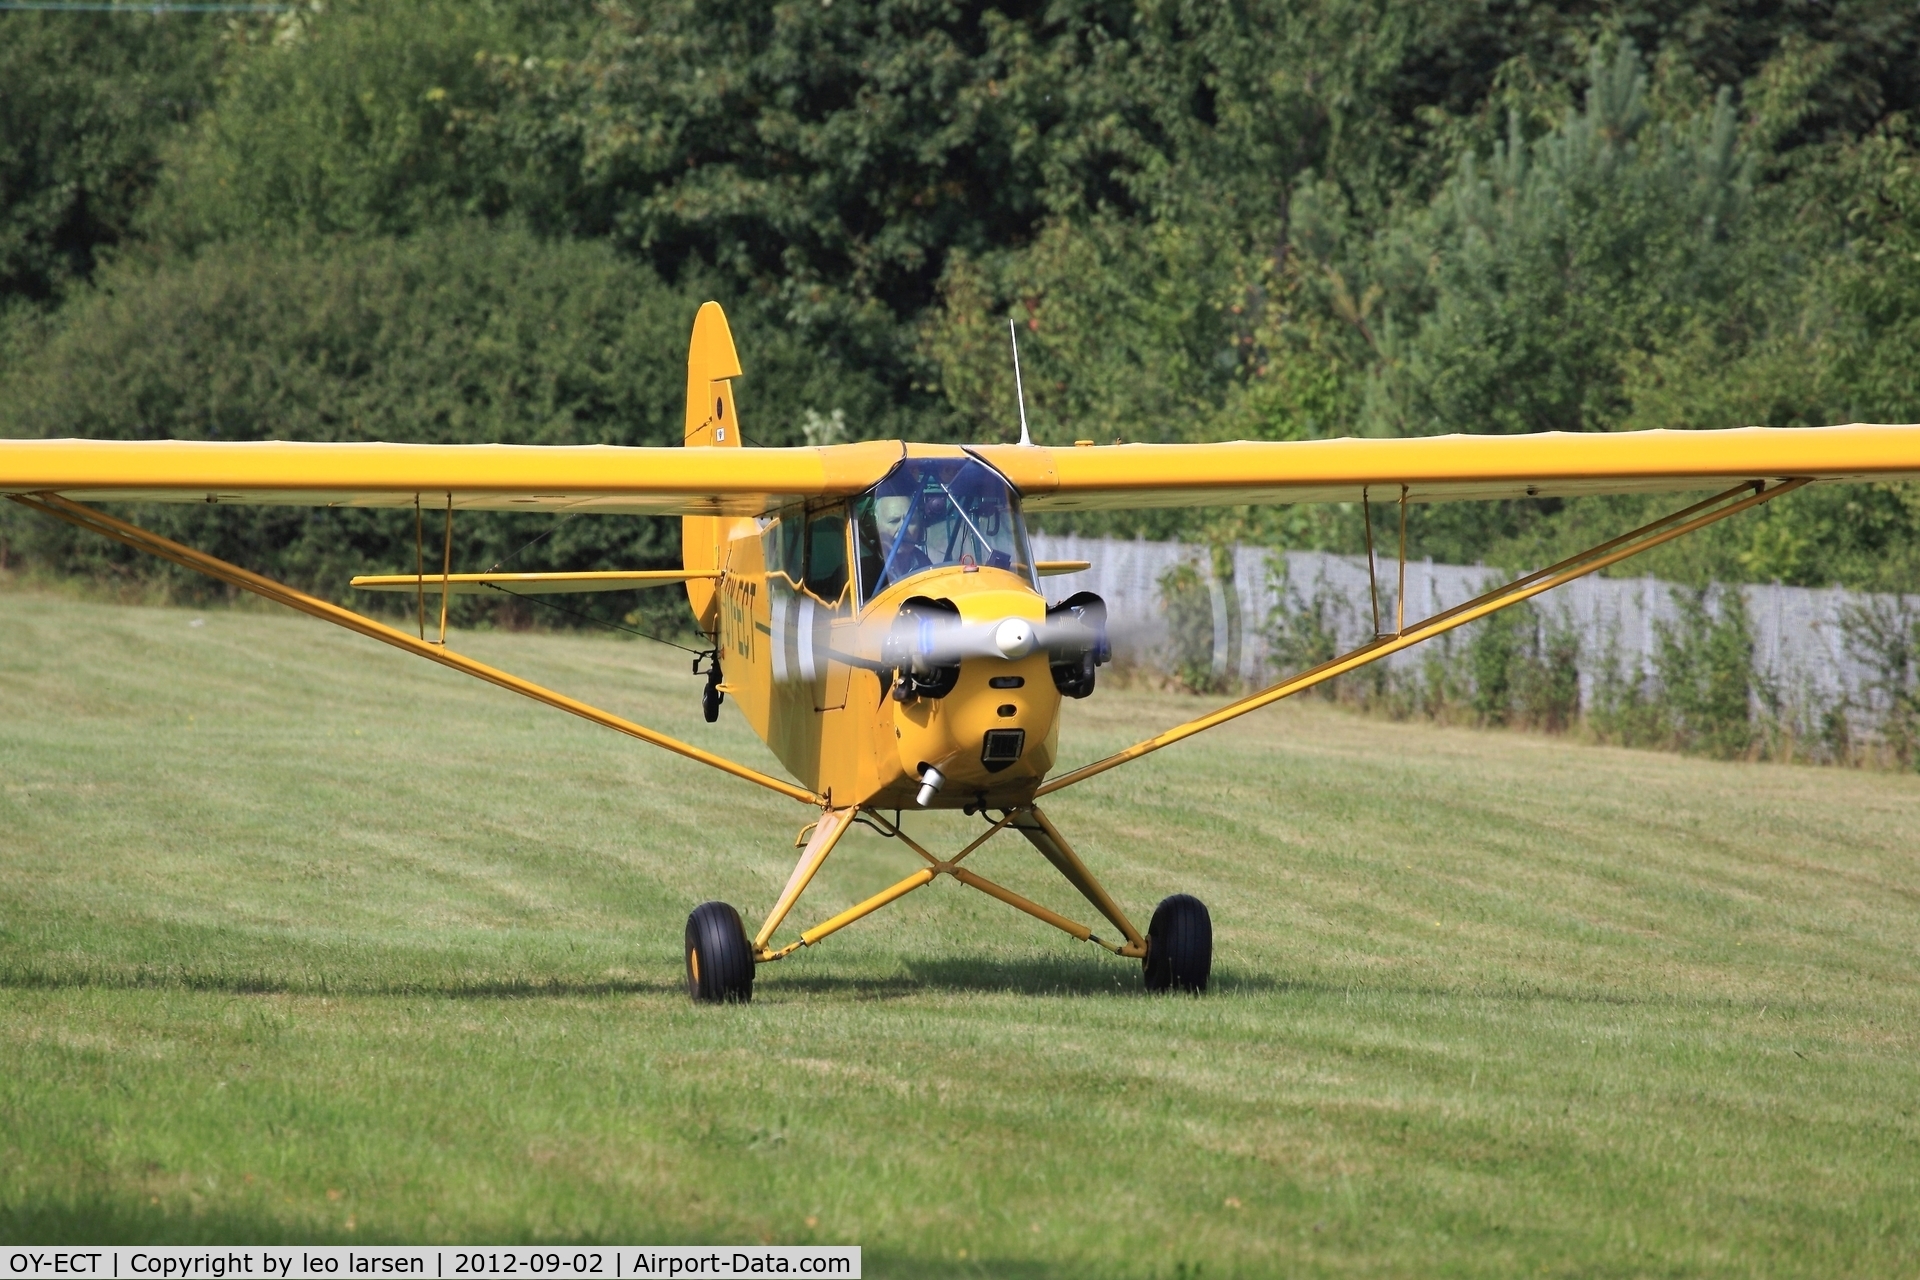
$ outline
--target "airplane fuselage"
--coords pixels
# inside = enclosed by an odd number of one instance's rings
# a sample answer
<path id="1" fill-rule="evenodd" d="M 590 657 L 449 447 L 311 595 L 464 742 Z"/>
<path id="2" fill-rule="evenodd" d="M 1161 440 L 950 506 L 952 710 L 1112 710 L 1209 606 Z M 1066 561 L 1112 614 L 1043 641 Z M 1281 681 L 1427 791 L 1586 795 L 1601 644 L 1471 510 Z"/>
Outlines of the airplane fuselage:
<path id="1" fill-rule="evenodd" d="M 914 574 L 856 607 L 852 584 L 809 579 L 803 557 L 792 556 L 792 523 L 846 520 L 844 506 L 824 514 L 795 508 L 774 518 L 733 521 L 719 591 L 719 648 L 724 690 L 795 778 L 836 805 L 859 804 L 892 808 L 913 806 L 930 766 L 944 781 L 929 807 L 1008 806 L 1027 803 L 1055 761 L 1060 697 L 1043 648 L 1016 658 L 976 653 L 959 660 L 957 680 L 940 696 L 899 696 L 900 678 L 885 663 L 884 642 L 908 600 L 951 604 L 961 624 L 982 627 L 1020 618 L 1039 628 L 1046 622 L 1047 602 L 1021 572 L 988 566 L 939 567 Z"/>

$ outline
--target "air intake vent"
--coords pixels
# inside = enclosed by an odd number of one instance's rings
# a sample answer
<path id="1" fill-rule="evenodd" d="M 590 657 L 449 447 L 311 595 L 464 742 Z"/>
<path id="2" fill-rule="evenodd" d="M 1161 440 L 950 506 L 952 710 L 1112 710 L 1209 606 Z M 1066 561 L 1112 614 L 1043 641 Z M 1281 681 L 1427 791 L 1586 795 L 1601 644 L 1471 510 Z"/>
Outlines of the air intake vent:
<path id="1" fill-rule="evenodd" d="M 988 772 L 998 772 L 1018 761 L 1024 749 L 1025 731 L 1021 729 L 1000 729 L 986 731 L 980 760 Z"/>

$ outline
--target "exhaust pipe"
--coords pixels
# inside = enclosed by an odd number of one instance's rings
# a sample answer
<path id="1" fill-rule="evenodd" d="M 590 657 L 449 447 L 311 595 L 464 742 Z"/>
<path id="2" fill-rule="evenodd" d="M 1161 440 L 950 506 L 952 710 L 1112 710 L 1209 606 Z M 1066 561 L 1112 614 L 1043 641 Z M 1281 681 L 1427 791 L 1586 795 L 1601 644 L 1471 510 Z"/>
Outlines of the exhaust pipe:
<path id="1" fill-rule="evenodd" d="M 928 807 L 934 797 L 943 787 L 946 779 L 937 767 L 928 765 L 921 774 L 921 786 L 915 802 L 922 808 Z"/>

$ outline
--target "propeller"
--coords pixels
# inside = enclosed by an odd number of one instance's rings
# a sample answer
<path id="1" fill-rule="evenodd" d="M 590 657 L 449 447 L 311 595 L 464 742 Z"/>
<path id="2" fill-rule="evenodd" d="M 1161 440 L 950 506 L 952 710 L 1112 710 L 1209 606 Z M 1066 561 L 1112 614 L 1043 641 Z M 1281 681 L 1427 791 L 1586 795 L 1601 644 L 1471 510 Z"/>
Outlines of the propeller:
<path id="1" fill-rule="evenodd" d="M 951 689 L 962 660 L 978 657 L 1017 661 L 1043 649 L 1062 693 L 1082 698 L 1092 691 L 1095 669 L 1112 658 L 1104 603 L 1098 596 L 1084 591 L 1049 609 L 1043 622 L 1017 617 L 965 623 L 951 602 L 918 597 L 907 600 L 892 620 L 880 647 L 880 666 L 898 673 L 897 697 L 942 696 Z"/>

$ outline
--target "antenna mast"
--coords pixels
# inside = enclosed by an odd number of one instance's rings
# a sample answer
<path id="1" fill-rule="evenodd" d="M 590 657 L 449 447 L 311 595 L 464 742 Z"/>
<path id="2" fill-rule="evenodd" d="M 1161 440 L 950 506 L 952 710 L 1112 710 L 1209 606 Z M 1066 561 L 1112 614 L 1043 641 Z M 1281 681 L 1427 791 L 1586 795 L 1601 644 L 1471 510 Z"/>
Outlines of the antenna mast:
<path id="1" fill-rule="evenodd" d="M 1026 412 L 1024 402 L 1024 394 L 1018 355 L 1017 334 L 1014 318 L 1009 317 L 1009 331 L 1016 382 L 1016 391 L 1019 408 L 1021 430 L 1019 443 L 1023 446 L 1029 446 L 1033 443 L 1030 438 Z"/>

